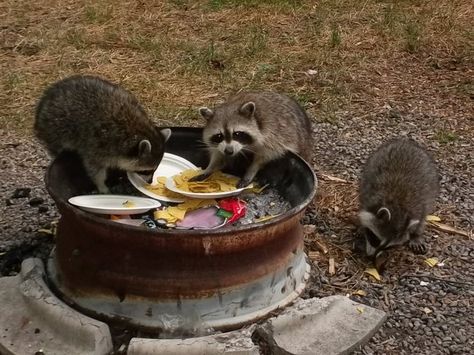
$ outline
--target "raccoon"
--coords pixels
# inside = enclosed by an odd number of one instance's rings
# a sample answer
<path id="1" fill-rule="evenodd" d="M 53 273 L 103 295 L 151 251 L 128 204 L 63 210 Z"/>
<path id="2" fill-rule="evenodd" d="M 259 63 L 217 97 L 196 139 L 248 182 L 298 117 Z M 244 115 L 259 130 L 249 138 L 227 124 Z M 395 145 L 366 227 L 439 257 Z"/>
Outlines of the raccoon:
<path id="1" fill-rule="evenodd" d="M 378 148 L 369 158 L 364 167 L 360 184 L 360 211 L 359 216 L 366 240 L 366 254 L 376 258 L 385 249 L 392 246 L 408 243 L 410 248 L 416 253 L 425 253 L 427 249 L 422 237 L 427 214 L 433 211 L 435 201 L 439 193 L 439 178 L 436 166 L 430 155 L 411 139 L 405 138 L 398 138 L 390 141 Z"/>
<path id="2" fill-rule="evenodd" d="M 108 168 L 117 168 L 127 171 L 144 172 L 148 173 L 156 169 L 164 154 L 164 145 L 171 133 L 170 129 L 161 129 L 154 125 L 136 98 L 128 91 L 117 85 L 95 76 L 75 75 L 57 82 L 46 89 L 37 106 L 34 128 L 35 134 L 46 147 L 52 156 L 56 156 L 63 151 L 75 151 L 82 159 L 86 171 L 101 193 L 107 193 L 108 189 L 105 183 Z"/>
<path id="3" fill-rule="evenodd" d="M 304 109 L 294 100 L 285 95 L 272 92 L 260 92 L 250 91 L 236 94 L 214 109 L 203 107 L 199 109 L 200 114 L 206 119 L 207 123 L 203 131 L 203 140 L 209 150 L 210 156 L 209 164 L 202 174 L 193 180 L 200 180 L 206 178 L 214 171 L 222 168 L 239 154 L 252 153 L 254 159 L 239 182 L 237 187 L 244 187 L 250 184 L 260 169 L 267 163 L 281 157 L 288 151 L 301 155 L 304 160 L 311 162 L 311 123 Z"/>

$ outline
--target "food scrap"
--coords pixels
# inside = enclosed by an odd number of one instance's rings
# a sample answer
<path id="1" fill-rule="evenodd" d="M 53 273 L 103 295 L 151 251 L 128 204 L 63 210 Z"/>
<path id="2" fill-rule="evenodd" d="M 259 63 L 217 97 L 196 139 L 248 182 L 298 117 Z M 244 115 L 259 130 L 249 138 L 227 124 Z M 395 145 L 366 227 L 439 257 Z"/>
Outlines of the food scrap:
<path id="1" fill-rule="evenodd" d="M 206 200 L 196 199 L 189 199 L 183 203 L 173 206 L 168 207 L 162 210 L 158 210 L 154 212 L 155 219 L 159 220 L 164 220 L 170 223 L 174 223 L 179 220 L 183 220 L 186 212 L 209 206 L 216 205 L 216 201 L 207 199 Z"/>
<path id="2" fill-rule="evenodd" d="M 136 207 L 136 204 L 132 201 L 127 200 L 123 202 L 122 205 L 123 207 L 130 208 Z"/>
<path id="3" fill-rule="evenodd" d="M 238 178 L 226 175 L 219 171 L 213 173 L 207 178 L 202 181 L 188 181 L 192 178 L 202 173 L 201 170 L 188 169 L 173 177 L 173 179 L 177 188 L 184 191 L 198 193 L 209 193 L 233 191 L 237 189 Z"/>
<path id="4" fill-rule="evenodd" d="M 163 176 L 159 176 L 161 177 L 157 177 L 153 184 L 148 184 L 144 186 L 147 190 L 157 195 L 162 196 L 173 199 L 181 199 L 182 197 L 180 194 L 173 192 L 166 188 L 166 186 L 165 186 L 167 178 Z"/>

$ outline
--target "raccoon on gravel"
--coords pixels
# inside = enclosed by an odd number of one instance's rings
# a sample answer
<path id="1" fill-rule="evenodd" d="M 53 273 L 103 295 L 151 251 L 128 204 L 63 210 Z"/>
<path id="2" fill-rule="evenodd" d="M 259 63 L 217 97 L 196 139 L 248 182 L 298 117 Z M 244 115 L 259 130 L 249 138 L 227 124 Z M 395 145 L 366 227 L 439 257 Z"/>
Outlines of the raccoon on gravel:
<path id="1" fill-rule="evenodd" d="M 208 121 L 203 131 L 203 140 L 209 150 L 210 156 L 209 164 L 202 174 L 193 179 L 201 180 L 209 176 L 213 171 L 221 169 L 239 154 L 253 153 L 253 160 L 242 179 L 238 182 L 238 187 L 244 187 L 250 184 L 260 169 L 267 163 L 281 157 L 288 151 L 298 154 L 304 159 L 311 163 L 312 138 L 311 133 L 311 123 L 304 109 L 294 100 L 285 95 L 272 92 L 259 92 L 251 91 L 236 94 L 220 105 L 212 109 L 205 107 L 200 108 L 199 112 Z"/>
<path id="2" fill-rule="evenodd" d="M 154 124 L 135 97 L 128 91 L 120 86 L 94 76 L 76 75 L 57 82 L 46 89 L 37 106 L 34 129 L 36 135 L 44 144 L 52 156 L 56 156 L 63 151 L 74 151 L 81 157 L 86 171 L 101 193 L 107 193 L 108 189 L 105 183 L 108 168 L 117 168 L 127 171 L 151 173 L 161 161 L 164 153 L 164 145 L 171 133 L 170 129 L 161 129 Z"/>
<path id="3" fill-rule="evenodd" d="M 385 249 L 392 246 L 408 243 L 410 248 L 416 253 L 425 253 L 427 249 L 422 236 L 424 229 L 426 216 L 433 211 L 435 202 L 439 193 L 439 176 L 434 162 L 430 155 L 411 139 L 405 138 L 400 138 L 391 140 L 377 149 L 369 158 L 363 169 L 360 185 L 360 209 L 359 218 L 365 234 L 367 255 L 375 257 Z"/>

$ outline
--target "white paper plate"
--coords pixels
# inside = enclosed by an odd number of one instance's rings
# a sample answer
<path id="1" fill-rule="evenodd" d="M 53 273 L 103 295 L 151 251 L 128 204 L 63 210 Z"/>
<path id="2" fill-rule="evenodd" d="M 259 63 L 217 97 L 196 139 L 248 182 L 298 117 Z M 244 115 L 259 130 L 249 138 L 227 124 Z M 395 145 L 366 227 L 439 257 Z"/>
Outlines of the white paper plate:
<path id="1" fill-rule="evenodd" d="M 151 209 L 162 206 L 159 202 L 153 199 L 133 196 L 119 195 L 104 195 L 100 194 L 98 195 L 82 195 L 73 197 L 68 200 L 71 204 L 89 212 L 101 214 L 109 214 L 124 215 L 145 213 Z M 127 201 L 133 203 L 134 207 L 126 207 L 122 205 Z"/>
<path id="2" fill-rule="evenodd" d="M 175 183 L 172 177 L 168 177 L 165 185 L 168 189 L 172 191 L 183 195 L 187 197 L 193 198 L 204 199 L 209 199 L 222 198 L 234 196 L 238 195 L 246 189 L 254 187 L 252 183 L 249 186 L 230 191 L 223 192 L 201 193 L 196 193 L 182 190 L 176 187 Z"/>
<path id="3" fill-rule="evenodd" d="M 154 173 L 153 177 L 153 181 L 160 176 L 170 177 L 176 175 L 185 170 L 190 169 L 198 169 L 194 164 L 187 160 L 179 156 L 172 154 L 168 153 L 164 153 L 163 159 L 157 169 Z M 148 184 L 137 174 L 132 172 L 128 172 L 127 175 L 130 181 L 134 187 L 144 194 L 155 199 L 168 202 L 175 202 L 179 203 L 184 201 L 184 199 L 176 199 L 156 194 L 146 189 L 144 186 Z"/>

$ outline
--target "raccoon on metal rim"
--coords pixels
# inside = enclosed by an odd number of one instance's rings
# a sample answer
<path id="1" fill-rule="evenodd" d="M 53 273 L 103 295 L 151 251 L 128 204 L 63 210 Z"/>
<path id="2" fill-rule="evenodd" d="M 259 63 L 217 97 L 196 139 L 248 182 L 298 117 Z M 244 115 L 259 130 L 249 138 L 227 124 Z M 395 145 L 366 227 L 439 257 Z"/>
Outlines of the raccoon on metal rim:
<path id="1" fill-rule="evenodd" d="M 120 86 L 98 77 L 86 75 L 74 75 L 53 84 L 45 90 L 37 106 L 34 129 L 37 136 L 53 157 L 64 151 L 75 151 L 81 158 L 88 175 L 101 193 L 107 193 L 108 189 L 105 183 L 108 168 L 118 168 L 123 170 L 151 174 L 161 162 L 164 152 L 164 145 L 171 134 L 171 130 L 157 127 L 147 114 L 133 94 Z"/>
<path id="2" fill-rule="evenodd" d="M 209 164 L 202 174 L 193 179 L 200 180 L 207 178 L 212 172 L 231 164 L 232 160 L 239 155 L 249 153 L 253 154 L 253 159 L 237 187 L 245 187 L 251 183 L 260 169 L 267 163 L 282 157 L 288 151 L 301 155 L 306 161 L 311 162 L 312 137 L 311 132 L 311 123 L 305 111 L 296 101 L 285 95 L 273 92 L 265 92 L 249 91 L 235 94 L 222 104 L 212 109 L 205 107 L 199 109 L 201 116 L 205 118 L 207 122 L 203 132 L 203 140 L 209 150 L 210 158 Z"/>
<path id="3" fill-rule="evenodd" d="M 406 138 L 397 138 L 389 141 L 378 148 L 368 159 L 363 169 L 359 192 L 360 206 L 359 218 L 364 231 L 366 242 L 366 255 L 376 258 L 385 250 L 393 246 L 407 244 L 416 253 L 426 253 L 427 247 L 423 240 L 423 235 L 426 216 L 433 211 L 435 202 L 439 193 L 439 176 L 434 161 L 428 153 L 413 140 Z"/>

